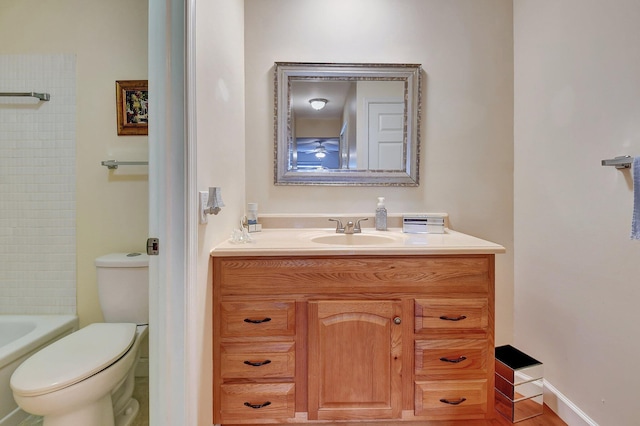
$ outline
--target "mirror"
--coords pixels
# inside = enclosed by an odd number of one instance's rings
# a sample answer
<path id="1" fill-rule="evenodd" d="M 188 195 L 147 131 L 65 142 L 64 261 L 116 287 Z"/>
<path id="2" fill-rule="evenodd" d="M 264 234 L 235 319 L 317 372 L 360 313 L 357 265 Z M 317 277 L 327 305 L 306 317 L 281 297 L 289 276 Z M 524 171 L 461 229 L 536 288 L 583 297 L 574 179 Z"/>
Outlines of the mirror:
<path id="1" fill-rule="evenodd" d="M 275 173 L 274 184 L 279 185 L 344 185 L 393 186 L 418 186 L 421 97 L 421 66 L 414 64 L 334 64 L 275 62 Z"/>

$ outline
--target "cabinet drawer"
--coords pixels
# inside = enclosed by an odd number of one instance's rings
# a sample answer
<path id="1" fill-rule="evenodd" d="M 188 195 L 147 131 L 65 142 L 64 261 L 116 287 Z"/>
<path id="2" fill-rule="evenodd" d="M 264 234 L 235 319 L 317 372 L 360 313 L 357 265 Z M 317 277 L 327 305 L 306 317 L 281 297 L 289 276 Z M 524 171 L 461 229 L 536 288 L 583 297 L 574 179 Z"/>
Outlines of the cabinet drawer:
<path id="1" fill-rule="evenodd" d="M 295 385 L 291 383 L 270 383 L 268 384 L 227 384 L 221 386 L 221 415 L 222 423 L 229 423 L 235 421 L 274 419 L 285 419 L 294 417 L 295 409 Z"/>
<path id="2" fill-rule="evenodd" d="M 420 381 L 415 383 L 415 412 L 416 416 L 438 417 L 443 416 L 470 415 L 484 415 L 487 411 L 487 380 L 444 380 L 442 381 Z"/>
<path id="3" fill-rule="evenodd" d="M 415 342 L 415 376 L 435 376 L 442 375 L 442 378 L 449 377 L 465 376 L 466 378 L 479 377 L 487 377 L 487 362 L 489 349 L 487 339 L 444 339 L 442 340 L 419 340 Z"/>
<path id="4" fill-rule="evenodd" d="M 488 329 L 489 321 L 489 302 L 487 298 L 460 298 L 456 299 L 415 299 L 415 331 L 418 333 L 423 332 L 446 331 L 459 330 L 480 331 L 484 332 Z"/>
<path id="5" fill-rule="evenodd" d="M 269 342 L 265 343 L 221 343 L 221 378 L 226 379 L 248 378 L 252 379 L 267 378 L 293 378 L 295 373 L 295 346 L 293 342 Z"/>
<path id="6" fill-rule="evenodd" d="M 295 302 L 259 301 L 253 302 L 249 301 L 247 302 L 221 302 L 221 333 L 222 337 L 244 337 L 275 336 L 293 336 L 295 333 Z"/>
<path id="7" fill-rule="evenodd" d="M 387 294 L 391 292 L 410 292 L 420 294 L 478 294 L 487 295 L 493 280 L 493 255 L 469 255 L 467 256 L 350 256 L 324 257 L 256 258 L 244 259 L 224 258 L 216 259 L 219 275 L 222 296 L 245 296 L 250 297 L 255 294 L 286 295 L 293 291 L 299 294 L 323 294 L 368 293 Z"/>

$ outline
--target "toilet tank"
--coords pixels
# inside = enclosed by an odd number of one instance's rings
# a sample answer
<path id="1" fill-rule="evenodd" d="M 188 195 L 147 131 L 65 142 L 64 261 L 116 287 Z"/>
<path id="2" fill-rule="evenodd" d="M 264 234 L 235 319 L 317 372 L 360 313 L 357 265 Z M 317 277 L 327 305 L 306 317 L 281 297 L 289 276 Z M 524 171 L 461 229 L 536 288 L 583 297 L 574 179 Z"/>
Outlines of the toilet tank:
<path id="1" fill-rule="evenodd" d="M 122 322 L 135 323 L 139 325 L 148 324 L 149 310 L 149 299 L 148 286 L 149 282 L 148 269 L 148 255 L 143 253 L 112 253 L 100 257 L 95 260 L 97 272 L 97 282 L 100 305 L 106 322 Z"/>

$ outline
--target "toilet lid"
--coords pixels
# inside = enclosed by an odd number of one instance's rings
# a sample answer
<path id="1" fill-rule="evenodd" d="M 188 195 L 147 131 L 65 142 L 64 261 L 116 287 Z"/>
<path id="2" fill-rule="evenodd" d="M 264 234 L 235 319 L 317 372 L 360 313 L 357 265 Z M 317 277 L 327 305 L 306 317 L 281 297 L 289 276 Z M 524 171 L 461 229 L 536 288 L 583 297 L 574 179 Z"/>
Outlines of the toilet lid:
<path id="1" fill-rule="evenodd" d="M 95 323 L 81 329 L 55 342 L 36 353 L 21 364 L 11 377 L 11 387 L 15 393 L 25 396 L 33 396 L 55 391 L 81 381 L 93 375 L 111 365 L 130 349 L 136 337 L 136 324 L 130 323 Z"/>

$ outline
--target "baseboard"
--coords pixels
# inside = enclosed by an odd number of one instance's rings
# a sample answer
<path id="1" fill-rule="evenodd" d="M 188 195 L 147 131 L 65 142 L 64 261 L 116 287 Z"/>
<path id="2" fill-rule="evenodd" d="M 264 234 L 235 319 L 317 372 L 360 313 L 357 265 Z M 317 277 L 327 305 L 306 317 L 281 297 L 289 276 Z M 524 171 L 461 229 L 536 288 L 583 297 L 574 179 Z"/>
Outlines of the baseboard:
<path id="1" fill-rule="evenodd" d="M 12 412 L 0 420 L 0 426 L 17 426 L 30 415 L 19 408 L 15 408 Z"/>
<path id="2" fill-rule="evenodd" d="M 544 380 L 544 403 L 558 415 L 568 426 L 599 426 L 596 422 L 589 418 L 584 412 L 557 389 L 546 380 Z"/>

